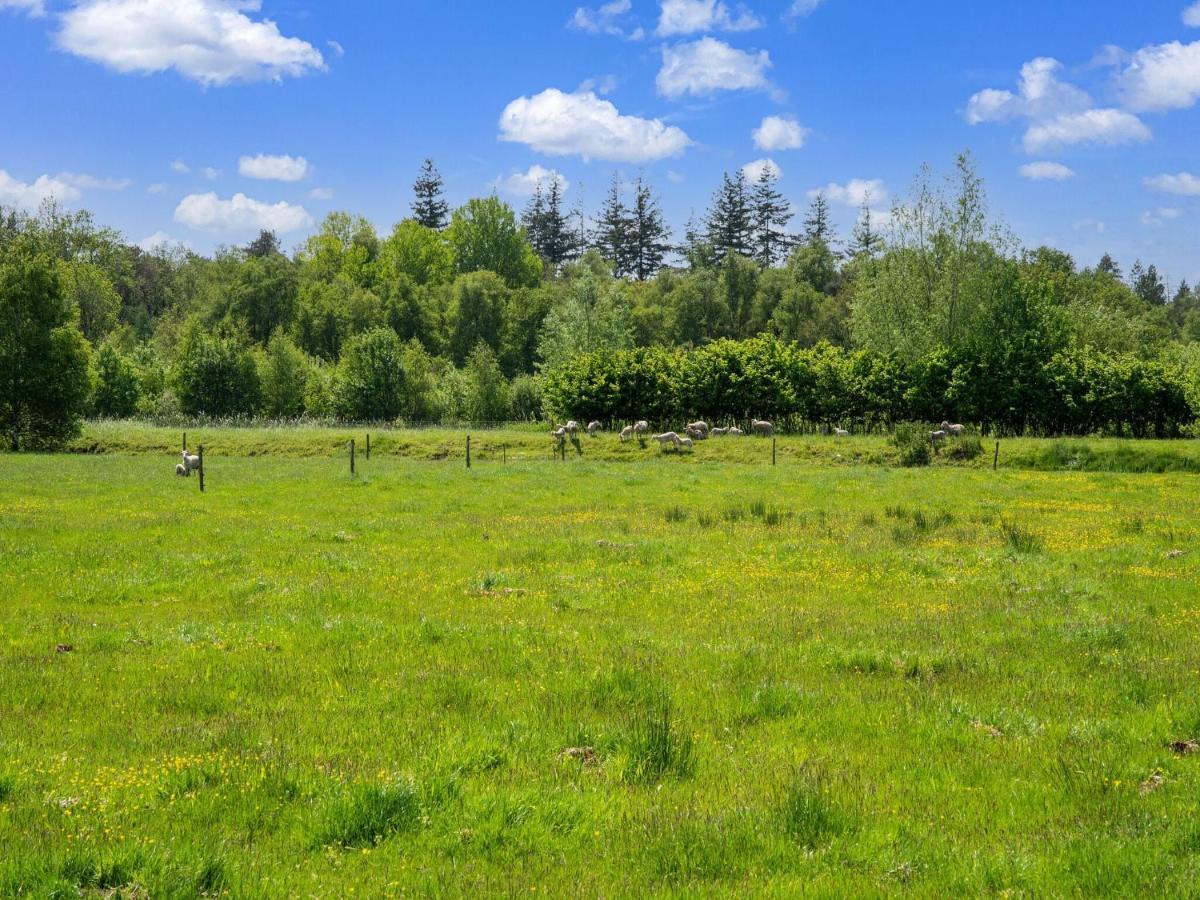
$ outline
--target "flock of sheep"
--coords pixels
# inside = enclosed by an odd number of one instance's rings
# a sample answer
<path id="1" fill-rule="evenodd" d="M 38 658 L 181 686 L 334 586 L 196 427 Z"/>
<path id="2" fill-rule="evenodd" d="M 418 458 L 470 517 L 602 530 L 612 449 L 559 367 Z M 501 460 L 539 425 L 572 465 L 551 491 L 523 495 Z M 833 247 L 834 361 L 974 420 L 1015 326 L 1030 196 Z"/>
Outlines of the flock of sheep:
<path id="1" fill-rule="evenodd" d="M 679 449 L 693 449 L 694 443 L 714 437 L 732 436 L 737 438 L 747 433 L 735 426 L 720 428 L 711 428 L 704 420 L 687 424 L 682 435 L 673 430 L 650 436 L 662 446 L 672 445 Z M 584 428 L 577 422 L 572 420 L 550 432 L 560 445 L 567 440 L 575 441 L 579 432 L 584 429 L 589 436 L 595 438 L 604 429 L 600 421 L 592 421 Z M 952 436 L 962 436 L 965 432 L 965 426 L 944 421 L 938 430 L 928 433 L 932 442 L 938 443 Z M 643 440 L 650 429 L 648 422 L 644 420 L 624 427 L 619 433 L 620 442 L 624 442 L 633 438 Z M 750 432 L 758 436 L 771 438 L 774 434 L 774 425 L 768 421 L 753 419 Z M 837 437 L 850 437 L 850 431 L 837 427 L 828 432 Z"/>
<path id="2" fill-rule="evenodd" d="M 965 432 L 965 426 L 958 424 L 952 424 L 947 421 L 943 421 L 939 430 L 930 432 L 929 436 L 932 442 L 939 443 L 951 436 L 962 436 Z"/>

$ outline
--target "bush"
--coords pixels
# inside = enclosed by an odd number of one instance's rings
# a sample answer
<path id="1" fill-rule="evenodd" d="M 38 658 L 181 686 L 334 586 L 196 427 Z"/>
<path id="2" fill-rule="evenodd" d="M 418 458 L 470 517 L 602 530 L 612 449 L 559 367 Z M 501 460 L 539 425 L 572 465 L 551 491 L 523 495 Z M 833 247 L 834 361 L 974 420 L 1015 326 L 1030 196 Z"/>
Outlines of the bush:
<path id="1" fill-rule="evenodd" d="M 306 357 L 281 330 L 277 330 L 272 337 L 260 361 L 260 376 L 262 385 L 263 411 L 266 415 L 276 418 L 296 418 L 306 410 L 304 403 L 309 365 Z"/>
<path id="2" fill-rule="evenodd" d="M 468 386 L 468 415 L 473 422 L 483 423 L 502 422 L 507 418 L 509 405 L 509 385 L 501 370 L 495 353 L 487 344 L 479 342 L 469 356 L 464 371 Z"/>
<path id="3" fill-rule="evenodd" d="M 931 441 L 929 435 L 929 428 L 921 423 L 909 422 L 902 422 L 896 426 L 891 442 L 899 451 L 898 460 L 901 465 L 907 467 L 916 467 L 929 465 L 931 456 Z"/>
<path id="4" fill-rule="evenodd" d="M 945 452 L 948 458 L 957 461 L 969 461 L 980 457 L 984 451 L 982 441 L 978 434 L 967 434 L 949 438 L 946 445 Z"/>
<path id="5" fill-rule="evenodd" d="M 406 381 L 403 366 L 403 344 L 392 329 L 377 327 L 350 338 L 345 344 L 334 390 L 334 404 L 338 417 L 355 421 L 386 421 L 396 419 L 403 413 L 406 399 Z"/>
<path id="6" fill-rule="evenodd" d="M 96 383 L 92 404 L 93 414 L 103 418 L 128 418 L 137 412 L 140 399 L 140 392 L 137 373 L 133 365 L 111 341 L 106 341 L 99 349 L 95 358 Z"/>
<path id="7" fill-rule="evenodd" d="M 512 383 L 509 393 L 509 417 L 511 421 L 526 422 L 542 421 L 544 414 L 542 387 L 542 379 L 537 376 L 518 376 Z"/>
<path id="8" fill-rule="evenodd" d="M 261 401 L 261 385 L 253 354 L 239 337 L 212 336 L 202 332 L 199 323 L 192 323 L 185 333 L 177 361 L 175 376 L 175 387 L 182 412 L 189 416 L 228 417 L 249 416 L 257 412 Z"/>

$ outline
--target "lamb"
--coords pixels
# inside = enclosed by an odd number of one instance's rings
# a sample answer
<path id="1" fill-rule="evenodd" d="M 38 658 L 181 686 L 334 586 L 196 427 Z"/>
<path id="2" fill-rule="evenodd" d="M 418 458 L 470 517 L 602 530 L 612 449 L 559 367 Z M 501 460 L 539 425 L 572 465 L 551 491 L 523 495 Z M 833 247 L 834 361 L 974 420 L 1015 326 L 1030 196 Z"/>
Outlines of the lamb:
<path id="1" fill-rule="evenodd" d="M 958 424 L 952 424 L 945 420 L 941 425 L 941 430 L 955 436 L 960 436 L 964 434 L 965 430 L 965 426 Z"/>
<path id="2" fill-rule="evenodd" d="M 649 431 L 649 425 L 646 420 L 639 421 L 633 426 L 634 432 L 639 438 Z"/>
<path id="3" fill-rule="evenodd" d="M 752 421 L 752 429 L 755 434 L 765 437 L 769 437 L 773 435 L 773 424 L 768 421 L 758 420 L 756 419 Z"/>
<path id="4" fill-rule="evenodd" d="M 744 436 L 746 432 L 735 426 L 733 426 L 728 429 L 729 436 Z"/>
<path id="5" fill-rule="evenodd" d="M 623 428 L 619 434 L 619 438 L 622 443 L 632 438 L 634 431 L 634 426 L 630 425 Z"/>
<path id="6" fill-rule="evenodd" d="M 682 448 L 686 447 L 689 450 L 693 450 L 693 441 L 691 437 L 682 437 L 677 440 L 677 447 Z"/>
<path id="7" fill-rule="evenodd" d="M 181 477 L 187 477 L 189 473 L 188 469 L 181 463 L 176 465 L 175 470 L 176 476 Z"/>
<path id="8" fill-rule="evenodd" d="M 676 432 L 671 431 L 658 435 L 654 435 L 652 439 L 664 446 L 669 443 L 672 443 L 679 447 L 682 440 Z"/>
<path id="9" fill-rule="evenodd" d="M 949 433 L 945 430 L 939 430 L 937 431 L 933 431 L 929 433 L 930 438 L 933 443 L 938 443 L 945 440 Z"/>
<path id="10" fill-rule="evenodd" d="M 725 428 L 714 428 L 711 432 L 711 436 L 716 437 L 721 436 L 725 436 L 729 434 L 731 429 L 727 427 Z"/>
<path id="11" fill-rule="evenodd" d="M 594 438 L 602 429 L 602 424 L 598 421 L 593 421 L 588 424 L 586 431 L 587 430 L 588 435 Z"/>
<path id="12" fill-rule="evenodd" d="M 835 428 L 834 431 L 835 436 L 840 437 L 850 437 L 850 431 L 840 428 Z"/>
<path id="13" fill-rule="evenodd" d="M 701 441 L 706 440 L 708 436 L 708 432 L 692 425 L 688 425 L 685 430 L 687 437 L 693 440 Z"/>
<path id="14" fill-rule="evenodd" d="M 565 426 L 560 426 L 550 434 L 560 443 L 566 440 L 567 430 Z"/>
<path id="15" fill-rule="evenodd" d="M 192 471 L 199 471 L 200 467 L 200 457 L 197 455 L 192 455 L 185 450 L 181 451 L 182 463 L 177 465 L 176 472 L 186 477 L 190 476 Z M 184 471 L 180 473 L 181 467 Z"/>

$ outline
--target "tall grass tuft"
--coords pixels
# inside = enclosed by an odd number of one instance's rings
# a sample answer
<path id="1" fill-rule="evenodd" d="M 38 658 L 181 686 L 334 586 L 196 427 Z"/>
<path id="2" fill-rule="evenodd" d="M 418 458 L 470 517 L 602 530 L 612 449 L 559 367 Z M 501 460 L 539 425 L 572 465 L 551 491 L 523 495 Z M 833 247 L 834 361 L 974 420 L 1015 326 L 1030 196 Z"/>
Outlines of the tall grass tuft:
<path id="1" fill-rule="evenodd" d="M 808 850 L 818 850 L 849 828 L 848 816 L 831 801 L 830 790 L 823 779 L 802 775 L 787 791 L 780 805 L 779 813 L 785 833 L 801 847 Z"/>
<path id="2" fill-rule="evenodd" d="M 421 803 L 416 787 L 410 783 L 401 782 L 388 785 L 368 784 L 357 785 L 327 808 L 314 834 L 313 845 L 317 847 L 334 846 L 353 848 L 373 846 L 395 833 L 414 829 L 419 822 L 421 811 Z"/>
<path id="3" fill-rule="evenodd" d="M 1002 520 L 1000 527 L 1001 533 L 1009 547 L 1016 552 L 1030 554 L 1039 552 L 1043 545 L 1041 539 L 1034 533 L 1021 525 L 1010 520 Z"/>
<path id="4" fill-rule="evenodd" d="M 639 783 L 654 782 L 668 776 L 685 778 L 691 775 L 695 766 L 694 738 L 679 728 L 674 719 L 673 708 L 668 696 L 662 694 L 652 704 L 635 715 L 625 745 L 626 762 L 624 776 L 627 781 Z"/>
<path id="5" fill-rule="evenodd" d="M 898 462 L 902 467 L 919 467 L 929 465 L 931 457 L 931 444 L 928 427 L 920 423 L 910 422 L 898 423 L 890 442 L 898 449 Z"/>

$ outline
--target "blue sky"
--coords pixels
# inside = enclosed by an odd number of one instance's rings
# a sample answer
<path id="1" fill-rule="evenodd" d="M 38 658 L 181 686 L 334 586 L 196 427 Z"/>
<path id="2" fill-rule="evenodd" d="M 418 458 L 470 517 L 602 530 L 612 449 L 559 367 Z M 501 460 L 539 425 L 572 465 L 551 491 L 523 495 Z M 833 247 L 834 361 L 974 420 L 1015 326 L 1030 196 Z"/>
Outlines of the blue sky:
<path id="1" fill-rule="evenodd" d="M 1107 249 L 1127 268 L 1136 256 L 1155 263 L 1172 279 L 1200 280 L 1200 4 L 1187 0 L 1089 0 L 1085 2 L 923 0 L 618 0 L 604 4 L 481 2 L 328 3 L 315 0 L 0 0 L 0 203 L 30 206 L 50 192 L 138 241 L 171 239 L 205 252 L 272 226 L 293 246 L 334 208 L 365 214 L 383 230 L 406 214 L 411 180 L 425 155 L 437 160 L 453 203 L 495 190 L 519 208 L 536 178 L 563 177 L 571 200 L 595 209 L 614 170 L 649 178 L 677 232 L 693 211 L 702 214 L 722 173 L 769 158 L 782 171 L 781 187 L 800 209 L 813 189 L 827 188 L 845 232 L 865 194 L 880 211 L 904 194 L 922 162 L 945 171 L 962 148 L 974 151 L 996 213 L 1028 244 L 1053 243 L 1091 264 Z"/>

